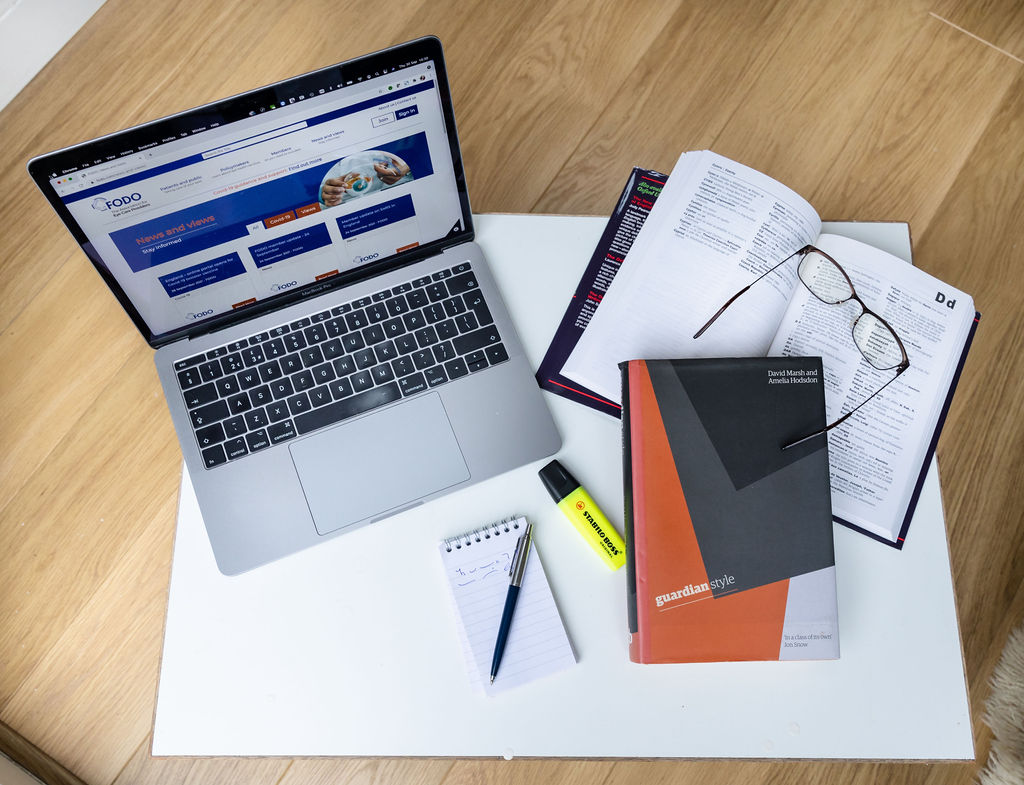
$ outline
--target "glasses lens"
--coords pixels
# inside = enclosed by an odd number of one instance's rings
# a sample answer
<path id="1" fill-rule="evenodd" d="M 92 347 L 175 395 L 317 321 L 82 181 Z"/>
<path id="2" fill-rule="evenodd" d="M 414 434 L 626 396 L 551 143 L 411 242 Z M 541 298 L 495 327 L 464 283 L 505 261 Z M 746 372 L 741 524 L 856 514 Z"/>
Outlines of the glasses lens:
<path id="1" fill-rule="evenodd" d="M 801 280 L 817 298 L 828 304 L 838 304 L 850 299 L 854 293 L 848 278 L 837 264 L 827 257 L 815 251 L 811 251 L 805 254 L 798 267 L 798 274 Z"/>
<path id="2" fill-rule="evenodd" d="M 855 322 L 853 329 L 853 337 L 856 344 L 867 361 L 875 368 L 881 370 L 888 370 L 899 366 L 903 359 L 903 353 L 897 338 L 890 327 L 872 313 L 866 312 Z"/>

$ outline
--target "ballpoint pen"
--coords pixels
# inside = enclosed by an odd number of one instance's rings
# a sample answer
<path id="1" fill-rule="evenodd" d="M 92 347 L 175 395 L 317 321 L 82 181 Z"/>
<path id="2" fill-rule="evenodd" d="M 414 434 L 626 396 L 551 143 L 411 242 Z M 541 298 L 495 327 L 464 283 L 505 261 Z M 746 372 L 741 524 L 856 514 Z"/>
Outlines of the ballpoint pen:
<path id="1" fill-rule="evenodd" d="M 528 523 L 524 532 L 519 538 L 512 559 L 509 575 L 509 587 L 500 623 L 491 666 L 490 683 L 493 684 L 503 655 L 515 608 L 525 572 L 526 565 L 532 542 L 532 523 Z"/>

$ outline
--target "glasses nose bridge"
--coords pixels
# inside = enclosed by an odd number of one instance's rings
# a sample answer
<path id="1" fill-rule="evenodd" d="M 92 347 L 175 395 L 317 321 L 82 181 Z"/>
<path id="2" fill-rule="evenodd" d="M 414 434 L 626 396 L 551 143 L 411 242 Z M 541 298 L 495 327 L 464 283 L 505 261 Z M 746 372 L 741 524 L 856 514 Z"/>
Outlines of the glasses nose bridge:
<path id="1" fill-rule="evenodd" d="M 857 326 L 861 319 L 870 311 L 854 291 L 852 295 L 838 305 L 845 305 L 851 302 L 856 303 L 859 308 L 859 312 L 851 319 L 850 326 L 851 333 L 856 333 Z M 854 336 L 854 344 L 856 345 L 856 339 Z"/>
<path id="2" fill-rule="evenodd" d="M 843 305 L 850 302 L 855 302 L 860 308 L 860 312 L 854 319 L 854 324 L 862 318 L 867 313 L 872 313 L 864 302 L 851 287 L 851 295 L 845 300 L 838 304 Z"/>
<path id="3" fill-rule="evenodd" d="M 851 320 L 851 325 L 855 325 L 863 317 L 865 313 L 869 313 L 870 311 L 854 290 L 849 296 L 844 299 L 836 301 L 825 301 L 821 298 L 825 305 L 838 307 L 842 307 L 852 302 L 856 303 L 859 307 L 859 312 Z"/>

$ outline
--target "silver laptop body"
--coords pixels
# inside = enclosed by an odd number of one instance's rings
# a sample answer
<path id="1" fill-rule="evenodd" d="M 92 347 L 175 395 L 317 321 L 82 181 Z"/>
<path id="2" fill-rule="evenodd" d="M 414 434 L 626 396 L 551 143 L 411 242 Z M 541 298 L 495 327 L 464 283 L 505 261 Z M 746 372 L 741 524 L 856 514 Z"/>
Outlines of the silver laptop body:
<path id="1" fill-rule="evenodd" d="M 156 352 L 155 362 L 218 566 L 226 575 L 239 573 L 558 451 L 561 442 L 473 231 L 441 46 L 436 38 L 425 38 L 34 159 L 28 170 Z"/>

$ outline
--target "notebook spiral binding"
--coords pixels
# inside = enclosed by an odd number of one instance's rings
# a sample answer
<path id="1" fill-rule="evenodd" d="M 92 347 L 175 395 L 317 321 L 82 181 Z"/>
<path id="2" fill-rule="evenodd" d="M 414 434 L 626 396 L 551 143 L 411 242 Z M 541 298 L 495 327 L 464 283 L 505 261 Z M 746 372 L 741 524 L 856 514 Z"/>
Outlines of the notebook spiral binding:
<path id="1" fill-rule="evenodd" d="M 473 543 L 499 536 L 503 533 L 508 533 L 521 528 L 518 520 L 521 516 L 513 515 L 477 528 L 458 536 L 447 538 L 443 541 L 447 552 L 464 547 L 470 547 Z"/>

